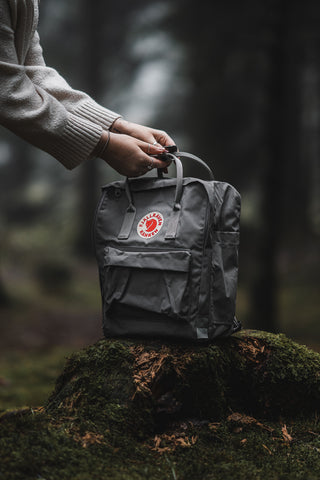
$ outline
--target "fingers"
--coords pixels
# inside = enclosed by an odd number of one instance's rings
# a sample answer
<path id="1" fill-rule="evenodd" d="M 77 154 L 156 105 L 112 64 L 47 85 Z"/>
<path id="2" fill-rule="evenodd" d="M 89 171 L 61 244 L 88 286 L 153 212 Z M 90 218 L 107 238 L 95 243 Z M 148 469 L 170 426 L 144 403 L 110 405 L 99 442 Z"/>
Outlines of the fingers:
<path id="1" fill-rule="evenodd" d="M 153 161 L 152 168 L 166 168 L 168 166 L 168 162 L 163 161 L 156 158 L 153 158 Z"/>
<path id="2" fill-rule="evenodd" d="M 169 163 L 156 157 L 166 152 L 166 149 L 162 146 L 146 142 L 124 134 L 111 133 L 109 143 L 104 155 L 102 157 L 107 163 L 121 174 L 130 177 L 134 177 L 143 175 L 154 168 L 165 169 Z"/>
<path id="3" fill-rule="evenodd" d="M 142 151 L 148 155 L 158 155 L 162 153 L 165 153 L 165 148 L 162 146 L 156 144 L 148 143 L 140 140 L 138 144 Z"/>
<path id="4" fill-rule="evenodd" d="M 175 145 L 175 143 L 173 139 L 164 131 L 158 130 L 153 130 L 153 134 L 155 139 L 160 145 L 164 146 Z"/>
<path id="5" fill-rule="evenodd" d="M 139 146 L 144 153 L 146 154 L 145 159 L 147 163 L 147 167 L 149 170 L 153 168 L 166 168 L 170 162 L 161 160 L 157 158 L 153 157 L 150 158 L 151 155 L 158 155 L 166 152 L 165 148 L 162 147 L 157 145 L 153 145 L 149 143 L 143 142 L 139 142 Z"/>
<path id="6" fill-rule="evenodd" d="M 146 170 L 150 170 L 154 168 L 165 168 L 168 166 L 168 162 L 164 161 L 161 160 L 153 156 L 151 157 L 146 154 L 143 154 L 142 158 L 141 156 L 141 164 Z"/>
<path id="7" fill-rule="evenodd" d="M 134 123 L 126 121 L 122 118 L 118 118 L 114 123 L 112 131 L 119 133 L 126 134 L 132 137 L 152 145 L 160 145 L 162 146 L 175 145 L 174 141 L 165 131 L 152 128 Z"/>

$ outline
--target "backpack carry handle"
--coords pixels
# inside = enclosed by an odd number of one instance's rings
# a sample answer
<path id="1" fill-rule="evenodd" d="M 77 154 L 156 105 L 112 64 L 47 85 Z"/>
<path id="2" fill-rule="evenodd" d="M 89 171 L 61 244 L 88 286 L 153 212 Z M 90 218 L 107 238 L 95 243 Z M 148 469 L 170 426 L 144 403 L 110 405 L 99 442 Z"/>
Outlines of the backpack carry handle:
<path id="1" fill-rule="evenodd" d="M 203 160 L 196 156 L 192 154 L 185 152 L 181 152 L 177 151 L 177 147 L 175 146 L 168 146 L 170 147 L 165 147 L 169 149 L 168 153 L 164 153 L 159 155 L 151 155 L 151 156 L 159 159 L 164 161 L 168 161 L 168 156 L 171 154 L 177 157 L 184 157 L 189 158 L 201 165 L 206 171 L 209 174 L 210 180 L 214 180 L 214 175 L 210 167 Z M 159 178 L 163 178 L 163 168 L 159 168 L 161 169 L 158 169 L 158 176 Z M 174 151 L 173 147 L 175 147 Z"/>
<path id="2" fill-rule="evenodd" d="M 180 209 L 180 203 L 182 194 L 183 178 L 183 166 L 181 161 L 179 157 L 184 157 L 189 158 L 195 161 L 203 167 L 209 175 L 210 180 L 214 180 L 214 176 L 212 171 L 210 167 L 202 160 L 198 157 L 192 154 L 185 152 L 176 152 L 172 153 L 168 153 L 164 154 L 167 161 L 168 160 L 174 161 L 176 166 L 177 184 L 175 198 L 175 204 L 174 209 Z M 159 168 L 158 171 L 159 173 Z"/>
<path id="3" fill-rule="evenodd" d="M 173 154 L 167 152 L 166 156 L 175 163 L 176 169 L 177 182 L 175 195 L 174 206 L 174 210 L 178 210 L 182 209 L 180 204 L 182 195 L 183 183 L 183 166 L 181 160 Z"/>
<path id="4" fill-rule="evenodd" d="M 203 167 L 209 175 L 210 179 L 210 180 L 214 180 L 214 175 L 211 169 L 208 165 L 208 164 L 198 157 L 192 154 L 185 152 L 178 152 L 180 151 L 176 152 L 173 154 L 177 157 L 184 157 L 189 158 L 195 161 Z"/>

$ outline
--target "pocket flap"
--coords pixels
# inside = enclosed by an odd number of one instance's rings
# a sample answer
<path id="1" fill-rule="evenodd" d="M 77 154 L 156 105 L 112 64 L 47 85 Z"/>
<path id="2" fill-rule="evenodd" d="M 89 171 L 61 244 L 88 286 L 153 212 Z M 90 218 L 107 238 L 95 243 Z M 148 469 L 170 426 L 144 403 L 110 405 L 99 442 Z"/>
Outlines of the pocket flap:
<path id="1" fill-rule="evenodd" d="M 151 269 L 173 271 L 188 272 L 189 268 L 191 255 L 189 251 L 180 250 L 168 251 L 124 251 L 111 247 L 107 247 L 105 250 L 105 266 L 132 267 L 132 268 Z"/>

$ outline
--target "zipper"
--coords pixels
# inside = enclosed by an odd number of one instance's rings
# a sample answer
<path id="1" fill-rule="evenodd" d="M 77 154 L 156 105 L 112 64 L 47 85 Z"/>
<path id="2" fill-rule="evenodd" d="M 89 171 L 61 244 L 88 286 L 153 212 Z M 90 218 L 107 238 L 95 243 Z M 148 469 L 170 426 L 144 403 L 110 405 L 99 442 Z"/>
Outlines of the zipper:
<path id="1" fill-rule="evenodd" d="M 140 252 L 146 251 L 149 252 L 169 252 L 182 251 L 186 251 L 190 252 L 190 249 L 181 247 L 173 248 L 160 248 L 162 247 L 157 248 L 143 247 L 122 246 L 120 246 L 111 244 L 107 246 L 106 245 L 105 249 L 109 248 L 109 247 L 118 249 L 119 250 L 125 252 L 125 251 Z"/>

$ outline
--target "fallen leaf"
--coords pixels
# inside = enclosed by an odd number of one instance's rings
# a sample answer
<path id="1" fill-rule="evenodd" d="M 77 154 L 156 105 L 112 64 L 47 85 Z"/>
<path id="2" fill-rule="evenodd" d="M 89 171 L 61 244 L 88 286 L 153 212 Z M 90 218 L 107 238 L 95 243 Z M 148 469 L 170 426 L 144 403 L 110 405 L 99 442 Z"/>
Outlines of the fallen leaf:
<path id="1" fill-rule="evenodd" d="M 41 406 L 42 407 L 37 407 L 31 408 L 31 412 L 34 413 L 43 413 L 45 412 L 45 408 Z"/>
<path id="2" fill-rule="evenodd" d="M 270 349 L 266 347 L 266 346 L 261 339 L 253 339 L 248 337 L 244 337 L 239 343 L 239 347 L 241 352 L 245 355 L 246 359 L 256 364 L 259 364 L 261 359 L 262 358 L 270 354 Z"/>
<path id="3" fill-rule="evenodd" d="M 272 433 L 274 429 L 268 426 L 263 424 L 257 420 L 253 417 L 249 416 L 236 412 L 227 417 L 227 420 L 231 422 L 239 423 L 242 425 L 255 425 L 262 429 L 266 430 Z"/>
<path id="4" fill-rule="evenodd" d="M 171 452 L 175 451 L 177 447 L 188 448 L 192 447 L 198 441 L 198 436 L 193 436 L 192 435 L 190 439 L 185 433 L 181 432 L 177 432 L 170 435 L 166 434 L 156 435 L 153 440 L 154 444 L 148 447 L 152 450 L 157 452 L 161 454 L 167 452 Z"/>
<path id="5" fill-rule="evenodd" d="M 161 442 L 161 438 L 159 436 L 155 436 L 154 440 L 155 444 L 155 447 L 158 448 L 160 446 Z"/>
<path id="6" fill-rule="evenodd" d="M 197 442 L 198 438 L 198 436 L 193 436 L 192 435 L 191 440 L 192 445 L 193 445 Z"/>
<path id="7" fill-rule="evenodd" d="M 293 437 L 288 433 L 286 425 L 283 425 L 283 427 L 281 429 L 283 437 L 285 442 L 290 443 L 292 440 L 293 442 Z"/>
<path id="8" fill-rule="evenodd" d="M 183 447 L 189 447 L 191 446 L 190 442 L 188 438 L 177 438 L 176 440 L 178 444 L 179 444 Z"/>
<path id="9" fill-rule="evenodd" d="M 219 423 L 215 422 L 217 423 L 209 423 L 208 425 L 210 429 L 210 430 L 214 430 L 219 429 L 217 428 L 221 425 L 220 421 Z"/>
<path id="10" fill-rule="evenodd" d="M 272 455 L 272 453 L 270 449 L 264 444 L 261 445 L 267 450 L 270 455 Z"/>
<path id="11" fill-rule="evenodd" d="M 87 432 L 83 437 L 78 434 L 74 436 L 74 440 L 82 444 L 82 447 L 85 448 L 92 444 L 102 444 L 104 439 L 103 435 L 94 433 L 95 432 Z"/>

